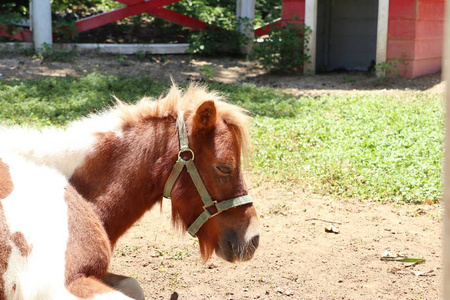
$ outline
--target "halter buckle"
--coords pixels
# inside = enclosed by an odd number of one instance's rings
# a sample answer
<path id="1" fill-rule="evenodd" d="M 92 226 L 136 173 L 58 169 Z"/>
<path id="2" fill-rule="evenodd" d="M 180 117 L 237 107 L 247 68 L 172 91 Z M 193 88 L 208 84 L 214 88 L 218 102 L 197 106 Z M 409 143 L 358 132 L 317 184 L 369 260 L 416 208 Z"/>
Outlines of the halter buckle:
<path id="1" fill-rule="evenodd" d="M 217 203 L 217 201 L 213 201 L 212 204 L 207 207 L 205 206 L 203 206 L 203 210 L 209 215 L 209 218 L 211 218 L 215 216 L 220 213 L 220 212 L 216 205 Z M 211 207 L 214 207 L 216 210 L 216 212 L 212 213 L 207 209 Z"/>

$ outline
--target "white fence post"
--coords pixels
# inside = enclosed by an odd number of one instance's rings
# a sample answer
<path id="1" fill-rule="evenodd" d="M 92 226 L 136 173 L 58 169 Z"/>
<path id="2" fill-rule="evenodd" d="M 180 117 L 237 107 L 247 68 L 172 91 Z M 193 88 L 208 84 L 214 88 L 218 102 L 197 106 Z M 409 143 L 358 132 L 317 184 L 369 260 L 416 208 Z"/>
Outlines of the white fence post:
<path id="1" fill-rule="evenodd" d="M 242 23 L 238 24 L 237 30 L 242 33 L 249 38 L 248 44 L 244 48 L 242 52 L 249 53 L 251 49 L 253 44 L 254 32 L 253 24 L 255 13 L 255 0 L 236 0 L 236 16 L 237 20 L 246 20 Z"/>
<path id="2" fill-rule="evenodd" d="M 444 215 L 444 231 L 443 240 L 444 268 L 443 291 L 444 299 L 446 300 L 450 299 L 450 80 L 450 5 L 450 1 L 446 1 L 446 15 L 444 41 L 444 59 L 443 64 L 444 72 L 443 72 L 446 83 L 446 105 L 445 130 L 444 165 L 444 208 L 445 206 Z"/>
<path id="3" fill-rule="evenodd" d="M 310 56 L 311 62 L 305 61 L 303 66 L 304 70 L 304 73 L 313 74 L 315 73 L 316 65 L 316 48 L 317 26 L 317 12 L 318 0 L 305 0 L 305 25 L 311 29 L 311 33 L 309 37 L 309 41 L 307 49 L 304 50 L 306 54 Z"/>
<path id="4" fill-rule="evenodd" d="M 44 49 L 45 45 L 51 46 L 53 41 L 52 36 L 52 28 L 51 7 L 50 0 L 31 0 L 31 9 L 30 13 L 31 23 L 31 28 L 33 36 L 34 47 L 37 52 L 40 52 Z"/>
<path id="5" fill-rule="evenodd" d="M 376 62 L 378 64 L 386 61 L 387 39 L 388 30 L 389 8 L 389 0 L 379 0 L 378 9 L 377 37 Z"/>
<path id="6" fill-rule="evenodd" d="M 379 0 L 378 9 L 377 37 L 376 50 L 376 64 L 380 64 L 386 61 L 387 55 L 387 44 L 388 32 L 389 10 L 389 0 Z M 376 75 L 379 77 L 385 76 L 384 72 L 378 69 Z"/>

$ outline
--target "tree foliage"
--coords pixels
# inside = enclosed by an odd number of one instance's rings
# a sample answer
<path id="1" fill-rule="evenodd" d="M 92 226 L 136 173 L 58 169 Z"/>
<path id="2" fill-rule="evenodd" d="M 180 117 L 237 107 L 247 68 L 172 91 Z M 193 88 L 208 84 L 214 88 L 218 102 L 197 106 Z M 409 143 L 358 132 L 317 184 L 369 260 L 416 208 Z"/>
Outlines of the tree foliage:
<path id="1" fill-rule="evenodd" d="M 198 18 L 210 24 L 234 18 L 236 10 L 236 0 L 183 0 L 168 6 L 178 12 L 187 14 L 187 15 Z M 51 0 L 52 12 L 64 12 L 70 10 L 87 10 L 91 9 L 104 11 L 114 9 L 123 5 L 113 0 Z M 256 25 L 261 25 L 274 19 L 279 18 L 281 11 L 281 0 L 258 0 L 255 5 L 255 21 Z M 2 0 L 0 4 L 0 14 L 5 14 L 18 13 L 25 17 L 29 11 L 29 0 Z"/>
<path id="2" fill-rule="evenodd" d="M 301 26 L 294 23 L 287 23 L 282 26 L 274 26 L 272 30 L 264 40 L 255 43 L 249 58 L 259 61 L 264 68 L 273 71 L 298 71 L 302 69 L 303 63 L 308 61 L 311 58 L 305 53 L 307 49 L 311 30 L 308 26 Z"/>

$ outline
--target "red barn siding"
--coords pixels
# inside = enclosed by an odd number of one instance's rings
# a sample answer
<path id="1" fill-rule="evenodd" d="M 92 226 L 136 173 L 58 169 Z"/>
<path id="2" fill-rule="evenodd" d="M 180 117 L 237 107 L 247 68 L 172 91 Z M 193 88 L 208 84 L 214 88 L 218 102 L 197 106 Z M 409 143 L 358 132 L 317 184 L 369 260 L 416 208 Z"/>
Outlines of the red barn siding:
<path id="1" fill-rule="evenodd" d="M 444 27 L 444 22 L 445 0 L 418 0 L 417 9 L 417 19 L 415 43 L 415 51 L 413 77 L 436 72 L 440 70 L 442 66 Z"/>
<path id="2" fill-rule="evenodd" d="M 402 19 L 398 18 L 400 19 L 395 19 L 389 20 L 388 30 L 388 34 L 390 39 L 399 40 L 410 40 L 414 39 L 416 32 L 416 21 L 411 19 Z"/>
<path id="3" fill-rule="evenodd" d="M 389 6 L 388 35 L 386 60 L 402 60 L 403 62 L 397 66 L 402 76 L 410 78 L 439 71 L 442 66 L 442 56 L 444 29 L 445 0 L 390 0 Z M 305 11 L 305 0 L 283 0 L 281 17 L 283 22 L 289 21 L 304 25 Z"/>
<path id="4" fill-rule="evenodd" d="M 282 5 L 281 18 L 283 22 L 290 21 L 288 22 L 297 23 L 302 25 L 304 24 L 305 14 L 305 0 L 283 0 Z"/>
<path id="5" fill-rule="evenodd" d="M 417 20 L 416 31 L 416 39 L 438 39 L 442 40 L 444 32 L 443 20 L 425 20 L 421 19 L 423 20 Z"/>
<path id="6" fill-rule="evenodd" d="M 442 58 L 431 58 L 433 59 L 419 60 L 415 61 L 414 65 L 413 74 L 415 74 L 414 78 L 415 77 L 422 75 L 435 73 L 436 72 L 442 69 Z"/>
<path id="7" fill-rule="evenodd" d="M 411 60 L 414 58 L 414 54 L 415 44 L 413 40 L 397 40 L 389 39 L 387 45 L 387 60 L 402 59 Z"/>
<path id="8" fill-rule="evenodd" d="M 445 15 L 445 9 L 443 9 L 443 5 L 444 1 L 423 1 L 419 1 L 418 18 L 421 19 L 425 19 L 442 20 L 443 22 Z M 441 5 L 439 2 L 443 4 Z"/>
<path id="9" fill-rule="evenodd" d="M 415 43 L 415 54 L 414 58 L 415 60 L 440 58 L 442 57 L 442 40 L 440 39 L 436 39 L 432 40 L 417 40 Z"/>
<path id="10" fill-rule="evenodd" d="M 414 41 L 416 29 L 416 18 L 417 14 L 416 5 L 417 0 L 393 0 L 389 2 L 388 40 L 387 45 L 387 53 L 386 58 L 389 60 L 401 59 L 404 63 L 397 65 L 402 76 L 411 77 L 413 68 L 412 62 L 414 58 L 415 45 Z"/>
<path id="11" fill-rule="evenodd" d="M 387 47 L 387 60 L 402 59 L 404 63 L 398 66 L 402 76 L 409 78 L 440 71 L 442 62 L 442 56 L 445 2 L 442 0 L 391 0 L 389 8 L 388 40 Z"/>
<path id="12" fill-rule="evenodd" d="M 389 1 L 389 19 L 397 19 L 395 18 L 402 19 L 415 19 L 416 17 L 416 8 L 415 10 L 416 2 L 418 0 L 393 0 Z"/>

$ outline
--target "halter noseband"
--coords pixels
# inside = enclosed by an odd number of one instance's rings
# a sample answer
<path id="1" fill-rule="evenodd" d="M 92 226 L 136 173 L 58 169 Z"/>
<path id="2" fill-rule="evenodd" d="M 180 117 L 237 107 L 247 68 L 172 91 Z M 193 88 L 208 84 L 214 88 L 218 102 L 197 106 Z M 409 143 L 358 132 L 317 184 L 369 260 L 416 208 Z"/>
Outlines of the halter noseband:
<path id="1" fill-rule="evenodd" d="M 180 148 L 178 155 L 178 159 L 173 167 L 173 168 L 165 185 L 163 194 L 165 198 L 170 198 L 171 190 L 180 174 L 185 166 L 196 188 L 199 193 L 204 204 L 203 208 L 204 210 L 196 220 L 189 226 L 188 231 L 191 236 L 195 237 L 198 231 L 208 220 L 221 212 L 229 209 L 235 207 L 253 202 L 251 197 L 247 195 L 242 196 L 218 202 L 217 200 L 212 200 L 204 184 L 194 163 L 195 154 L 192 149 L 189 148 L 188 143 L 188 137 L 187 135 L 183 112 L 180 113 L 177 119 L 177 124 Z M 183 159 L 181 155 L 186 152 L 190 152 L 191 157 L 187 160 Z M 211 213 L 208 209 L 213 207 L 217 210 Z"/>

